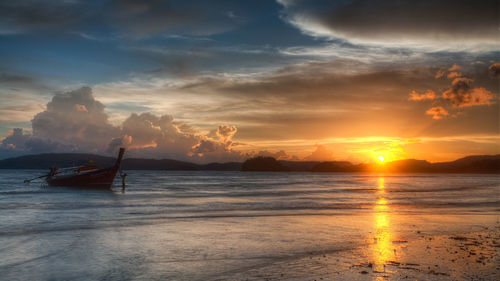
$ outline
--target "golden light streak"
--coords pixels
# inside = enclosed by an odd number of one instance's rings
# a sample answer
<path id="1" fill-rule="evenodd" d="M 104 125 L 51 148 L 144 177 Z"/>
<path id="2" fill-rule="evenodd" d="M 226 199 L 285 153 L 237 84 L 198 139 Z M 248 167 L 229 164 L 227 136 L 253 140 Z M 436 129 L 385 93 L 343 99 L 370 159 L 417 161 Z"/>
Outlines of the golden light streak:
<path id="1" fill-rule="evenodd" d="M 374 222 L 375 232 L 375 236 L 374 240 L 375 244 L 373 250 L 373 256 L 375 263 L 375 269 L 380 271 L 384 269 L 387 262 L 394 259 L 395 254 L 392 245 L 392 230 L 391 226 L 388 201 L 385 197 L 381 197 L 385 194 L 385 179 L 381 176 L 378 181 L 378 189 L 377 193 L 380 196 L 377 201 L 375 207 L 375 218 Z"/>

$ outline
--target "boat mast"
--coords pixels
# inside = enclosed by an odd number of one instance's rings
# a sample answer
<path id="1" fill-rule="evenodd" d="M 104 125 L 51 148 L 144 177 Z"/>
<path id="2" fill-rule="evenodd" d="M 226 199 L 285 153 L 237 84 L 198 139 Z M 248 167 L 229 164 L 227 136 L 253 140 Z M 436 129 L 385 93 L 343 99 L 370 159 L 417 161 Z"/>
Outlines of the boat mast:
<path id="1" fill-rule="evenodd" d="M 125 148 L 121 147 L 123 148 L 120 148 L 118 157 L 115 164 L 115 167 L 120 168 L 121 163 L 125 150 Z"/>

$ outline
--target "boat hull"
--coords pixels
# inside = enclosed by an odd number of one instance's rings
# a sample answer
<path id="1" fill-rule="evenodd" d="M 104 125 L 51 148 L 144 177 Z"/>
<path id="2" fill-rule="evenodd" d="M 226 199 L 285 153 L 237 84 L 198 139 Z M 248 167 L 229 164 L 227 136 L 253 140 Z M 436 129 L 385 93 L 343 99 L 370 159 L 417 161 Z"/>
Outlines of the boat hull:
<path id="1" fill-rule="evenodd" d="M 90 172 L 78 174 L 70 175 L 56 176 L 48 177 L 46 180 L 49 186 L 60 186 L 77 187 L 88 188 L 103 189 L 107 189 L 111 188 L 115 177 L 119 167 L 112 167 L 110 168 L 102 169 Z"/>

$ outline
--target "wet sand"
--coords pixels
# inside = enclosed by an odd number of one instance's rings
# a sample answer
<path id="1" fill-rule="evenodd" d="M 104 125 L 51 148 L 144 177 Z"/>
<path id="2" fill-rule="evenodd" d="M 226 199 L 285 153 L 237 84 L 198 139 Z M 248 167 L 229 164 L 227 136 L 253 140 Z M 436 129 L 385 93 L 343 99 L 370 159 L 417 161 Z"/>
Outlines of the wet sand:
<path id="1" fill-rule="evenodd" d="M 268 265 L 242 271 L 217 278 L 219 280 L 500 280 L 500 227 L 498 224 L 492 228 L 484 227 L 484 231 L 474 232 L 457 235 L 428 235 L 421 231 L 416 231 L 417 237 L 410 240 L 392 240 L 389 245 L 382 245 L 393 253 L 388 256 L 374 256 L 370 253 L 380 251 L 380 243 L 374 236 L 372 243 L 349 250 L 341 250 L 333 252 L 313 252 L 305 254 L 302 258 L 284 259 Z M 300 266 L 301 270 L 297 270 Z"/>

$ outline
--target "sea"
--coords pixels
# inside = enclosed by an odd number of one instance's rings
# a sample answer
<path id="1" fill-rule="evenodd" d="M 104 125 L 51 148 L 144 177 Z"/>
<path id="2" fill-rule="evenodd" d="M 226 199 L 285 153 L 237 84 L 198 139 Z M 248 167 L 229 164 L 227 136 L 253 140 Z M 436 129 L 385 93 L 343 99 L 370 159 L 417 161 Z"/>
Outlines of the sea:
<path id="1" fill-rule="evenodd" d="M 382 248 L 384 240 L 396 241 L 411 239 L 423 233 L 431 235 L 466 233 L 498 224 L 500 204 L 500 175 L 428 174 L 394 175 L 347 173 L 320 173 L 185 171 L 128 171 L 126 188 L 122 190 L 121 181 L 117 176 L 113 190 L 86 190 L 71 188 L 46 186 L 41 180 L 28 183 L 22 181 L 47 173 L 41 170 L 0 170 L 0 280 L 236 280 L 241 276 L 256 280 L 266 279 L 254 272 L 274 272 L 277 280 L 282 276 L 307 276 L 312 269 L 302 263 L 294 262 L 310 255 L 342 255 L 345 251 L 360 248 L 377 256 L 392 255 Z M 370 246 L 379 239 L 379 248 Z"/>

